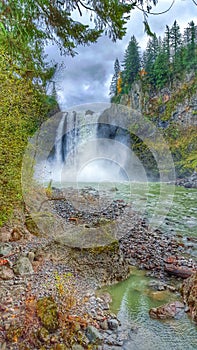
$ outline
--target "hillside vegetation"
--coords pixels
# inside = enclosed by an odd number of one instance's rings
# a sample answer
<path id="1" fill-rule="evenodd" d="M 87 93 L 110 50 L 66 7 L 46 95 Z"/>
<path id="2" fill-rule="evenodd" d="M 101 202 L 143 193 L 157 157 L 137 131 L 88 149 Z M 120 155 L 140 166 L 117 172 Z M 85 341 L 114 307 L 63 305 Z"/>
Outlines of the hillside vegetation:
<path id="1" fill-rule="evenodd" d="M 170 29 L 167 25 L 166 30 L 163 38 L 157 37 L 155 33 L 148 42 L 145 52 L 141 53 L 136 38 L 132 36 L 124 55 L 124 59 L 122 63 L 122 68 L 117 58 L 114 65 L 114 74 L 110 88 L 111 102 L 118 103 L 126 105 L 130 108 L 139 110 L 145 117 L 154 122 L 164 135 L 165 139 L 169 146 L 174 160 L 177 177 L 184 177 L 196 170 L 197 166 L 197 76 L 197 27 L 192 20 L 182 35 L 177 20 Z M 130 130 L 132 142 L 131 146 L 144 165 L 150 176 L 155 177 L 159 177 L 149 150 L 135 135 L 134 130 Z"/>

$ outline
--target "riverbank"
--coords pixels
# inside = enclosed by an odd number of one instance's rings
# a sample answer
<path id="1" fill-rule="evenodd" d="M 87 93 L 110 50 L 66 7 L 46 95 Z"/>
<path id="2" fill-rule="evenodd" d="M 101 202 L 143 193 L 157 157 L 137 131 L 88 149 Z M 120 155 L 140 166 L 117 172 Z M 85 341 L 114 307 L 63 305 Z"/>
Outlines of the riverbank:
<path id="1" fill-rule="evenodd" d="M 90 255 L 90 250 L 95 249 L 95 239 L 82 257 L 87 248 L 84 241 L 79 242 L 74 240 L 63 242 L 56 237 L 44 236 L 36 237 L 29 232 L 26 227 L 5 228 L 1 230 L 1 261 L 1 311 L 2 317 L 0 339 L 5 349 L 22 349 L 22 341 L 30 349 L 89 349 L 114 349 L 122 346 L 126 335 L 119 332 L 119 320 L 109 312 L 110 295 L 97 295 L 96 290 L 103 285 L 127 278 L 129 264 L 147 270 L 147 274 L 159 278 L 159 281 L 173 290 L 176 289 L 170 281 L 166 267 L 173 264 L 178 267 L 183 267 L 192 273 L 196 268 L 195 261 L 188 255 L 187 248 L 177 237 L 170 237 L 157 230 L 152 233 L 146 221 L 133 211 L 131 205 L 121 200 L 110 199 L 92 188 L 81 189 L 80 198 L 80 206 L 73 205 L 77 201 L 65 200 L 57 200 L 52 203 L 52 211 L 57 214 L 72 235 L 76 232 L 93 232 L 95 236 L 100 236 L 101 228 L 105 228 L 105 233 L 113 232 L 112 236 L 108 237 L 108 244 L 110 252 L 109 259 L 103 253 L 103 249 L 97 249 L 102 245 L 100 240 L 96 248 L 96 261 L 94 255 Z M 56 321 L 52 319 L 58 326 L 52 328 L 47 326 L 39 313 L 37 301 L 41 300 L 46 304 L 52 296 L 53 303 L 48 308 L 57 309 L 58 317 L 55 312 Z M 84 197 L 91 203 L 91 210 L 84 210 Z M 98 261 L 104 262 L 103 257 L 106 261 L 101 274 L 97 265 Z M 32 328 L 36 344 L 28 343 Z M 112 251 L 114 241 L 119 242 L 119 250 Z M 60 190 L 54 189 L 53 196 L 60 194 Z M 117 260 L 115 264 L 111 264 L 111 259 Z M 67 192 L 66 198 L 73 198 Z M 121 266 L 121 274 L 116 274 Z M 108 276 L 103 278 L 106 270 Z M 28 322 L 28 327 L 23 328 Z M 87 268 L 91 263 L 91 268 Z"/>

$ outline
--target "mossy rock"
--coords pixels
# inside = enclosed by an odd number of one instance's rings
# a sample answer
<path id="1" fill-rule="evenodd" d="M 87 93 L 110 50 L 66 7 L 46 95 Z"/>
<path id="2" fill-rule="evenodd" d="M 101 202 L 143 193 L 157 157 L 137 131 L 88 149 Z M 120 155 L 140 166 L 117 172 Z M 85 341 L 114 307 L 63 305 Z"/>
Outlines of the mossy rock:
<path id="1" fill-rule="evenodd" d="M 25 221 L 25 224 L 27 228 L 30 233 L 36 236 L 39 236 L 40 234 L 39 228 L 38 227 L 33 219 L 29 216 L 28 216 Z"/>
<path id="2" fill-rule="evenodd" d="M 52 297 L 46 297 L 39 299 L 36 306 L 37 312 L 38 317 L 39 317 L 44 328 L 50 332 L 52 332 L 58 329 L 59 324 L 58 319 L 58 314 L 57 305 Z"/>
<path id="3" fill-rule="evenodd" d="M 118 242 L 116 238 L 116 234 L 117 228 L 114 223 L 105 223 L 105 225 L 93 228 L 87 228 L 83 226 L 74 227 L 69 229 L 63 234 L 55 237 L 55 243 L 61 246 L 66 245 L 64 246 L 69 246 L 73 248 L 84 249 L 90 249 L 94 251 L 99 253 L 104 250 L 108 250 L 109 248 L 113 249 L 118 246 Z"/>

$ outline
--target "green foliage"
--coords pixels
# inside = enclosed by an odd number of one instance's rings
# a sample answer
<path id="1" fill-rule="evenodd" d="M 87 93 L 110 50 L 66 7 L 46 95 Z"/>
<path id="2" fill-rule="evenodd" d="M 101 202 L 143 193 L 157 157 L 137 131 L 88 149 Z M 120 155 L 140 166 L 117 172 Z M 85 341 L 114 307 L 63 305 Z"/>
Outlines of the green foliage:
<path id="1" fill-rule="evenodd" d="M 130 11 L 135 5 L 122 3 L 116 0 L 108 1 L 82 1 L 64 1 L 57 0 L 53 1 L 47 0 L 43 1 L 35 0 L 10 0 L 9 2 L 3 1 L 0 9 L 1 31 L 9 41 L 8 45 L 10 50 L 16 49 L 16 55 L 20 58 L 20 44 L 25 42 L 29 50 L 27 55 L 32 56 L 34 61 L 41 59 L 42 52 L 39 48 L 43 48 L 45 43 L 57 44 L 61 51 L 67 54 L 74 55 L 76 46 L 81 45 L 88 44 L 96 41 L 100 35 L 104 32 L 114 40 L 122 38 L 126 31 L 125 25 Z M 73 19 L 72 14 L 77 11 L 81 18 L 88 10 L 90 17 L 91 25 Z"/>
<path id="2" fill-rule="evenodd" d="M 140 58 L 139 47 L 136 39 L 135 36 L 132 36 L 127 48 L 125 52 L 123 63 L 122 82 L 123 89 L 125 88 L 123 87 L 130 89 L 133 82 L 134 82 L 138 75 L 140 68 Z"/>
<path id="3" fill-rule="evenodd" d="M 115 96 L 117 96 L 118 92 L 118 80 L 120 76 L 120 67 L 119 60 L 116 58 L 114 65 L 114 74 L 112 78 L 112 81 L 110 87 L 110 95 Z"/>
<path id="4" fill-rule="evenodd" d="M 0 93 L 0 162 L 1 166 L 0 177 L 0 187 L 2 190 L 0 197 L 1 212 L 0 217 L 0 225 L 11 215 L 12 209 L 17 205 L 22 204 L 21 181 L 21 169 L 22 159 L 29 136 L 33 134 L 45 118 L 49 108 L 47 104 L 46 97 L 41 88 L 37 87 L 25 76 L 23 76 L 23 71 L 16 66 L 10 63 L 10 57 L 3 48 L 0 47 L 0 82 L 1 86 Z"/>

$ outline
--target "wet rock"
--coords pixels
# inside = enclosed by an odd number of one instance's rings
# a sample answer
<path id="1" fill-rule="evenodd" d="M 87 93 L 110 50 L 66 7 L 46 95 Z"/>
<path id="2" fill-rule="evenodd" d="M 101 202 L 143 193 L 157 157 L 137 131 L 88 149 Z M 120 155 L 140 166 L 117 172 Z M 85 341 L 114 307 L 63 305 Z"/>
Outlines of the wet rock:
<path id="1" fill-rule="evenodd" d="M 100 344 L 102 342 L 103 338 L 102 336 L 97 329 L 93 326 L 88 326 L 86 331 L 86 335 L 90 342 L 91 343 L 95 343 Z"/>
<path id="2" fill-rule="evenodd" d="M 183 297 L 184 302 L 187 304 L 188 310 L 190 313 L 193 320 L 197 323 L 197 271 L 196 273 L 192 275 L 192 276 L 185 280 L 181 288 L 181 293 Z"/>
<path id="3" fill-rule="evenodd" d="M 16 275 L 20 275 L 33 274 L 34 272 L 32 265 L 30 261 L 27 257 L 22 257 L 24 256 L 20 257 L 14 266 L 14 268 L 13 268 Z"/>
<path id="4" fill-rule="evenodd" d="M 109 329 L 113 330 L 117 330 L 119 325 L 118 321 L 116 320 L 118 319 L 109 319 L 108 321 L 108 325 Z"/>
<path id="5" fill-rule="evenodd" d="M 5 256 L 9 255 L 9 254 L 12 250 L 12 245 L 8 243 L 0 243 L 0 256 Z"/>
<path id="6" fill-rule="evenodd" d="M 158 319 L 165 319 L 180 318 L 184 313 L 184 304 L 178 301 L 174 301 L 176 302 L 169 303 L 159 307 L 150 309 L 149 313 L 150 317 Z"/>

